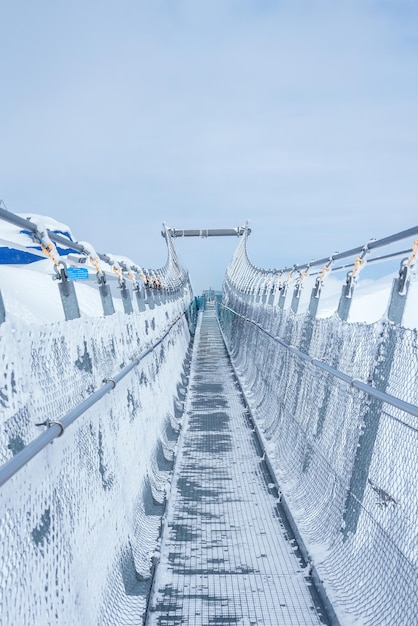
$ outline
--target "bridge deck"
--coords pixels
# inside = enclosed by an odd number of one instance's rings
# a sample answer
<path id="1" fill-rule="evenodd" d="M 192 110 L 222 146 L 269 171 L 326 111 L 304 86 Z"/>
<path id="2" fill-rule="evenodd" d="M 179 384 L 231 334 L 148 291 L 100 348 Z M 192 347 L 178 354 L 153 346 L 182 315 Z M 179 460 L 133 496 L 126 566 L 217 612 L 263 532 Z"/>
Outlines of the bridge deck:
<path id="1" fill-rule="evenodd" d="M 327 623 L 299 556 L 295 542 L 290 538 L 277 508 L 277 495 L 258 452 L 256 442 L 213 310 L 204 312 L 196 337 L 186 409 L 186 417 L 181 438 L 163 535 L 160 562 L 157 568 L 147 624 L 160 626 L 187 625 L 200 626 L 235 624 L 244 626 L 257 625 L 285 626 L 322 624 Z"/>

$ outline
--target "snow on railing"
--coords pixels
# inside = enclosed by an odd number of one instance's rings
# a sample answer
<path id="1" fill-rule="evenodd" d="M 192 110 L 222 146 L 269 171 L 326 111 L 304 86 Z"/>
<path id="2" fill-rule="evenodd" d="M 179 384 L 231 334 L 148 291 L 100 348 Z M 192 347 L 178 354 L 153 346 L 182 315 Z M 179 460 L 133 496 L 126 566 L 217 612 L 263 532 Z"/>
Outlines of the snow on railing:
<path id="1" fill-rule="evenodd" d="M 116 278 L 125 313 L 129 314 L 133 313 L 132 294 L 136 296 L 138 311 L 144 311 L 146 306 L 151 309 L 160 304 L 178 297 L 182 291 L 191 289 L 188 272 L 184 269 L 178 259 L 171 237 L 166 235 L 168 255 L 166 264 L 160 269 L 143 269 L 126 257 L 120 257 L 108 254 L 97 253 L 92 244 L 85 242 L 77 242 L 73 240 L 67 226 L 65 234 L 59 231 L 47 228 L 44 219 L 34 216 L 27 218 L 15 214 L 2 207 L 0 202 L 0 219 L 19 228 L 17 235 L 26 234 L 26 246 L 20 242 L 17 254 L 9 254 L 14 244 L 6 241 L 2 249 L 8 251 L 11 265 L 15 264 L 17 258 L 24 258 L 26 262 L 47 258 L 52 260 L 54 272 L 54 278 L 57 282 L 66 321 L 80 317 L 80 309 L 74 282 L 90 276 L 87 267 L 93 268 L 96 274 L 97 287 L 99 291 L 104 315 L 112 315 L 115 311 L 111 290 L 108 281 L 109 276 Z M 0 292 L 0 323 L 5 320 L 6 313 L 3 299 Z M 55 244 L 60 244 L 61 248 L 60 252 Z M 133 286 L 129 290 L 127 281 Z M 33 256 L 38 250 L 40 256 Z"/>
<path id="2" fill-rule="evenodd" d="M 418 227 L 319 261 L 280 270 L 260 270 L 249 261 L 245 236 L 240 242 L 225 277 L 220 318 L 232 357 L 288 507 L 341 623 L 359 623 L 368 625 L 417 623 L 418 554 L 416 550 L 416 510 L 418 463 L 416 453 L 418 439 L 416 374 L 418 370 L 418 338 L 416 326 L 408 328 L 401 325 L 410 295 L 418 239 L 395 251 L 386 249 L 384 255 L 372 258 L 372 251 L 417 236 Z M 364 268 L 366 255 L 371 263 L 402 256 L 400 271 L 393 281 L 385 314 L 371 323 L 350 323 L 351 311 L 357 306 L 356 293 L 361 291 L 359 272 Z M 349 269 L 337 306 L 329 315 L 320 314 L 321 299 L 326 291 L 326 276 L 342 269 Z M 303 288 L 309 281 L 311 269 L 322 266 L 304 306 L 300 306 Z M 336 267 L 336 261 L 356 257 L 344 266 Z"/>
<path id="3" fill-rule="evenodd" d="M 27 220 L 15 215 L 3 228 L 0 247 L 2 287 L 5 305 L 0 325 L 0 585 L 0 625 L 95 624 L 110 625 L 140 622 L 145 611 L 158 549 L 158 539 L 183 408 L 191 357 L 190 340 L 195 309 L 187 272 L 181 267 L 169 238 L 167 264 L 158 270 L 145 270 L 124 257 L 97 253 L 91 244 L 73 241 L 68 231 L 47 218 Z M 93 282 L 71 279 L 89 263 L 93 269 Z M 23 271 L 18 263 L 34 262 L 41 266 L 39 271 Z M 114 298 L 110 288 L 117 282 L 122 298 Z M 61 299 L 49 274 L 56 275 Z M 127 290 L 131 306 L 123 298 Z"/>
<path id="4" fill-rule="evenodd" d="M 367 265 L 369 266 L 402 257 L 397 278 L 394 282 L 387 313 L 390 321 L 400 324 L 402 319 L 411 277 L 415 267 L 418 250 L 418 226 L 400 232 L 378 240 L 371 239 L 366 244 L 341 253 L 336 252 L 327 257 L 301 264 L 297 264 L 281 269 L 266 270 L 254 266 L 248 257 L 247 248 L 248 235 L 244 234 L 238 245 L 227 272 L 228 282 L 248 297 L 270 304 L 276 304 L 283 310 L 290 285 L 294 285 L 291 303 L 291 307 L 294 313 L 298 312 L 301 294 L 307 278 L 314 279 L 314 284 L 309 305 L 309 309 L 312 315 L 316 314 L 325 280 L 331 273 L 335 273 L 348 269 L 338 306 L 338 315 L 343 320 L 348 320 L 355 290 L 358 283 L 361 270 Z M 393 250 L 393 245 L 415 238 L 410 247 Z M 384 247 L 388 249 L 388 253 L 377 255 L 376 251 Z M 352 259 L 342 265 L 336 265 L 337 261 Z"/>

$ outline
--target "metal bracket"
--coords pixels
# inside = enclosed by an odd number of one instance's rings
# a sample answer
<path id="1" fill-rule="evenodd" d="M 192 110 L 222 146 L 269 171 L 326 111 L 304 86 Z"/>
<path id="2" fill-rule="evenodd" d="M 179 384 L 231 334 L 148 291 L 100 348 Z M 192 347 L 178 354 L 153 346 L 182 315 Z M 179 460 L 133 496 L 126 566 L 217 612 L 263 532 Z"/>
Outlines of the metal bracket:
<path id="1" fill-rule="evenodd" d="M 408 264 L 408 259 L 404 258 L 401 262 L 399 273 L 399 284 L 398 291 L 399 295 L 405 295 L 406 291 L 406 285 L 409 279 L 410 272 L 411 268 Z"/>
<path id="2" fill-rule="evenodd" d="M 96 273 L 97 283 L 100 285 L 105 285 L 107 281 L 106 282 L 106 277 L 104 273 L 99 274 L 99 272 Z"/>
<path id="3" fill-rule="evenodd" d="M 324 280 L 327 274 L 331 271 L 330 268 L 334 260 L 334 257 L 340 252 L 335 251 L 329 258 L 323 267 L 320 275 L 316 279 L 315 283 L 313 296 L 315 299 L 319 299 L 321 292 Z"/>
<path id="4" fill-rule="evenodd" d="M 59 436 L 58 434 L 57 438 L 62 436 L 64 434 L 65 428 L 63 424 L 59 421 L 55 420 L 51 420 L 48 424 L 48 427 L 50 427 L 53 425 L 57 425 L 59 426 L 61 430 Z"/>
<path id="5" fill-rule="evenodd" d="M 357 282 L 357 275 L 365 263 L 364 258 L 369 251 L 370 253 L 369 244 L 377 240 L 373 237 L 364 245 L 360 254 L 356 258 L 354 262 L 354 266 L 353 270 L 349 271 L 346 277 L 345 294 L 344 294 L 346 298 L 351 298 L 353 293 L 354 287 Z"/>
<path id="6" fill-rule="evenodd" d="M 39 423 L 35 423 L 35 426 L 45 426 L 48 428 L 52 426 L 53 425 L 58 425 L 61 429 L 60 433 L 57 437 L 57 438 L 62 436 L 64 432 L 65 428 L 61 421 L 55 420 L 50 420 L 48 419 L 43 422 Z"/>

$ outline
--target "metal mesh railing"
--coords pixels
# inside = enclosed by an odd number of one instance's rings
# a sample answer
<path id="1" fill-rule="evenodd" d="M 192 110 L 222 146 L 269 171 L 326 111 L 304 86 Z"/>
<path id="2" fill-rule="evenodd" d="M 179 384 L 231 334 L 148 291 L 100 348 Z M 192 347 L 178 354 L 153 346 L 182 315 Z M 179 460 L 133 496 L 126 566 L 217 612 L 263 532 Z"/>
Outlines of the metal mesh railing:
<path id="1" fill-rule="evenodd" d="M 144 614 L 151 581 L 151 569 L 161 521 L 164 491 L 168 483 L 167 461 L 160 463 L 156 459 L 169 459 L 174 446 L 172 425 L 176 426 L 174 403 L 183 371 L 183 360 L 188 350 L 189 334 L 186 320 L 183 314 L 162 343 L 93 407 L 1 487 L 0 512 L 0 620 L 1 626 L 44 624 L 135 624 Z M 35 426 L 48 420 L 57 420 L 103 385 L 103 379 L 114 375 L 137 354 L 153 344 L 190 303 L 187 296 L 148 311 L 126 315 L 121 313 L 104 318 L 87 318 L 35 328 L 7 320 L 0 326 L 1 427 L 0 432 L 0 465 L 14 458 L 49 425 Z"/>
<path id="2" fill-rule="evenodd" d="M 226 275 L 220 317 L 234 362 L 243 384 L 254 415 L 265 438 L 266 448 L 289 507 L 342 624 L 358 619 L 364 625 L 407 625 L 418 622 L 418 565 L 417 530 L 418 418 L 381 400 L 319 368 L 292 349 L 296 348 L 336 370 L 414 405 L 418 404 L 416 380 L 418 365 L 418 336 L 416 330 L 408 330 L 385 320 L 372 324 L 349 324 L 337 315 L 319 320 L 308 311 L 297 315 L 291 309 L 273 305 L 254 291 L 239 286 L 249 284 L 247 256 L 238 252 Z M 287 350 L 278 339 L 290 346 Z"/>

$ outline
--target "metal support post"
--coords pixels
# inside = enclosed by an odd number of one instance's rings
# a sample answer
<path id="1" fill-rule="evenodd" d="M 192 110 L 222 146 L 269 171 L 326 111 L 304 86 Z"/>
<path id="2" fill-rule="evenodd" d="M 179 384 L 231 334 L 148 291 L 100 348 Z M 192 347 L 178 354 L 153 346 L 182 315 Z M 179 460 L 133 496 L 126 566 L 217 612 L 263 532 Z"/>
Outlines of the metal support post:
<path id="1" fill-rule="evenodd" d="M 275 292 L 275 286 L 273 283 L 270 288 L 269 294 L 268 297 L 268 304 L 272 306 L 273 306 L 274 302 Z"/>
<path id="2" fill-rule="evenodd" d="M 350 532 L 355 533 L 361 512 L 364 495 L 367 485 L 374 448 L 379 428 L 383 404 L 381 400 L 371 397 L 364 419 L 364 428 L 359 438 L 350 484 L 349 494 L 346 501 L 344 516 L 345 526 L 343 530 L 345 537 Z M 409 287 L 410 262 L 404 260 L 401 264 L 398 278 L 394 278 L 387 316 L 390 323 L 386 323 L 378 349 L 376 360 L 377 364 L 372 376 L 372 385 L 381 391 L 385 391 L 388 383 L 397 340 L 397 329 L 401 324 Z"/>
<path id="3" fill-rule="evenodd" d="M 298 282 L 295 287 L 292 298 L 291 306 L 291 310 L 292 310 L 294 314 L 297 314 L 299 305 L 302 286 L 301 282 Z"/>
<path id="4" fill-rule="evenodd" d="M 105 280 L 105 279 L 103 274 L 99 281 L 99 291 L 102 303 L 103 311 L 105 316 L 113 315 L 115 311 L 112 297 L 110 289 Z"/>
<path id="5" fill-rule="evenodd" d="M 144 287 L 138 283 L 138 287 L 134 290 L 137 299 L 138 309 L 140 312 L 144 312 L 146 310 L 145 301 L 145 296 Z"/>
<path id="6" fill-rule="evenodd" d="M 162 305 L 161 304 L 161 300 L 160 291 L 158 288 L 154 288 L 153 292 L 155 305 L 158 306 Z"/>
<path id="7" fill-rule="evenodd" d="M 347 276 L 347 282 L 343 285 L 339 302 L 337 313 L 342 321 L 347 321 L 351 306 L 355 283 L 353 278 L 351 272 Z"/>
<path id="8" fill-rule="evenodd" d="M 149 309 L 153 309 L 155 308 L 155 304 L 154 299 L 153 292 L 152 288 L 148 287 L 145 288 L 146 296 L 146 302 L 148 305 Z"/>
<path id="9" fill-rule="evenodd" d="M 76 293 L 74 283 L 68 280 L 65 268 L 60 270 L 60 279 L 58 286 L 64 311 L 65 319 L 70 320 L 80 318 L 80 312 Z"/>
<path id="10" fill-rule="evenodd" d="M 321 291 L 316 285 L 312 290 L 308 309 L 309 313 L 312 317 L 315 317 L 317 313 L 319 302 Z"/>
<path id="11" fill-rule="evenodd" d="M 0 324 L 4 322 L 5 321 L 6 315 L 4 303 L 2 295 L 0 290 Z"/>
<path id="12" fill-rule="evenodd" d="M 133 313 L 133 309 L 131 296 L 129 290 L 126 286 L 127 285 L 123 283 L 120 287 L 121 295 L 125 314 L 131 314 Z"/>
<path id="13" fill-rule="evenodd" d="M 362 509 L 362 504 L 367 485 L 375 444 L 379 429 L 384 401 L 375 397 L 370 397 L 363 420 L 364 425 L 358 441 L 350 482 L 349 490 L 346 500 L 343 518 L 344 522 L 342 530 L 344 537 L 356 532 Z M 396 326 L 387 322 L 381 336 L 381 341 L 378 347 L 376 358 L 376 367 L 372 375 L 371 386 L 385 393 L 388 383 L 397 339 Z"/>
<path id="14" fill-rule="evenodd" d="M 394 279 L 387 314 L 388 319 L 395 324 L 401 325 L 410 283 L 409 277 L 410 271 L 410 267 L 408 263 L 404 261 L 402 261 L 398 277 Z"/>
<path id="15" fill-rule="evenodd" d="M 265 304 L 268 302 L 268 298 L 270 289 L 270 280 L 267 280 L 266 278 L 265 285 L 263 286 L 262 297 L 262 303 Z"/>
<path id="16" fill-rule="evenodd" d="M 288 288 L 288 284 L 287 283 L 283 283 L 282 288 L 280 291 L 280 293 L 278 303 L 279 308 L 283 310 L 284 308 L 286 297 L 287 292 Z"/>
<path id="17" fill-rule="evenodd" d="M 254 301 L 256 304 L 260 302 L 261 298 L 261 285 L 262 284 L 258 283 L 255 290 L 254 297 Z"/>

